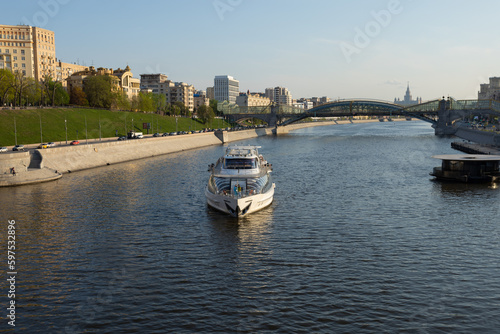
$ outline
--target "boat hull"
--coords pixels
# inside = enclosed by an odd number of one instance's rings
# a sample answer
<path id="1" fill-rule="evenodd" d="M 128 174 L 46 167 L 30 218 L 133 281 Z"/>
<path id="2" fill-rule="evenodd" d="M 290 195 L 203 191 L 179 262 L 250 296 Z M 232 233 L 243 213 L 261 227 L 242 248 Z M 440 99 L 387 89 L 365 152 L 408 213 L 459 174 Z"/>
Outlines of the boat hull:
<path id="1" fill-rule="evenodd" d="M 273 183 L 272 187 L 265 193 L 242 197 L 238 197 L 216 194 L 209 191 L 207 186 L 205 193 L 207 200 L 207 204 L 211 207 L 217 210 L 235 217 L 242 217 L 263 209 L 270 205 L 273 201 L 275 184 Z"/>

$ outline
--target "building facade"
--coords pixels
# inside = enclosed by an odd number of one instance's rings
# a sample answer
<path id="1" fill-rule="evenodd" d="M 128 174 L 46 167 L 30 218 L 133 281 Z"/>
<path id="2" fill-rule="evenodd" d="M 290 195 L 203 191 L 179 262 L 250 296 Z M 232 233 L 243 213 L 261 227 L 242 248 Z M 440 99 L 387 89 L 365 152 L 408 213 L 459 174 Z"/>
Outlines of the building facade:
<path id="1" fill-rule="evenodd" d="M 236 100 L 236 104 L 239 106 L 244 107 L 265 107 L 270 105 L 271 101 L 269 98 L 256 93 L 252 94 L 248 92 L 246 93 L 240 93 Z"/>
<path id="2" fill-rule="evenodd" d="M 489 83 L 480 85 L 480 91 L 478 91 L 478 99 L 487 99 L 500 100 L 500 77 L 490 77 L 489 79 Z"/>
<path id="3" fill-rule="evenodd" d="M 118 69 L 113 71 L 113 75 L 119 79 L 119 86 L 122 92 L 127 95 L 128 99 L 132 99 L 134 97 L 138 96 L 140 91 L 140 79 L 136 78 L 133 78 L 133 74 L 128 64 L 125 69 Z"/>
<path id="4" fill-rule="evenodd" d="M 78 87 L 84 91 L 85 79 L 92 76 L 107 75 L 111 77 L 112 89 L 125 93 L 129 99 L 131 99 L 139 94 L 140 90 L 140 83 L 139 79 L 133 77 L 133 75 L 128 66 L 124 69 L 120 69 L 114 70 L 110 68 L 96 68 L 91 66 L 87 69 L 74 73 L 66 79 L 68 93 L 71 94 L 72 90 Z"/>
<path id="5" fill-rule="evenodd" d="M 206 92 L 207 98 L 210 99 L 215 99 L 214 91 L 214 87 L 207 87 Z"/>
<path id="6" fill-rule="evenodd" d="M 276 103 L 280 105 L 292 105 L 293 101 L 292 95 L 291 94 L 287 88 L 277 86 L 279 87 L 270 88 L 266 88 L 265 93 L 266 97 L 268 97 L 271 101 Z"/>
<path id="7" fill-rule="evenodd" d="M 209 99 L 207 96 L 205 91 L 199 90 L 195 92 L 193 97 L 194 99 L 194 110 L 198 110 L 198 108 L 202 105 L 210 106 L 209 105 Z"/>
<path id="8" fill-rule="evenodd" d="M 159 74 L 141 74 L 140 85 L 142 91 L 149 91 L 156 94 L 161 94 L 166 96 L 166 102 L 170 104 L 177 102 L 182 102 L 190 112 L 193 112 L 195 108 L 194 97 L 194 86 L 181 82 L 173 82 L 169 80 L 167 75 L 158 73 Z"/>
<path id="9" fill-rule="evenodd" d="M 400 98 L 395 98 L 393 103 L 404 106 L 408 106 L 422 103 L 422 99 L 421 97 L 417 97 L 416 100 L 412 100 L 412 96 L 410 92 L 409 83 L 408 83 L 406 92 L 404 97 L 403 100 L 398 99 Z"/>
<path id="10" fill-rule="evenodd" d="M 27 77 L 31 77 L 40 82 L 47 75 L 56 80 L 56 60 L 55 39 L 54 32 L 46 29 L 24 25 L 10 26 L 12 25 L 0 25 L 0 69 L 8 69 L 14 72 L 20 72 Z"/>
<path id="11" fill-rule="evenodd" d="M 66 79 L 73 74 L 88 69 L 86 66 L 66 63 L 56 59 L 55 33 L 49 30 L 25 25 L 0 25 L 0 69 L 7 69 L 13 72 L 19 72 L 28 77 L 33 78 L 37 81 L 41 81 L 48 77 L 55 81 L 61 82 L 64 88 L 66 85 Z"/>
<path id="12" fill-rule="evenodd" d="M 239 81 L 235 79 L 232 76 L 225 75 L 221 76 L 216 76 L 214 79 L 214 98 L 220 102 L 224 101 L 228 101 L 235 104 L 236 103 L 236 99 L 239 95 Z"/>

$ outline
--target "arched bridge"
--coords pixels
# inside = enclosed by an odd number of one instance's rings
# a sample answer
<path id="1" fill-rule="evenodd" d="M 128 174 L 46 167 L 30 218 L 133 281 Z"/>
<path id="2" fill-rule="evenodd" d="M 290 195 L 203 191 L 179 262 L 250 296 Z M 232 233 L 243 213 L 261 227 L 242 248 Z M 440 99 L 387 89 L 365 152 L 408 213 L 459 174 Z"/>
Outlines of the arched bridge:
<path id="1" fill-rule="evenodd" d="M 310 117 L 341 117 L 374 116 L 378 117 L 391 116 L 402 116 L 416 118 L 429 122 L 435 130 L 435 134 L 453 134 L 455 130 L 453 124 L 456 120 L 461 119 L 471 114 L 494 114 L 500 117 L 500 102 L 489 100 L 455 100 L 451 98 L 443 99 L 434 100 L 419 104 L 405 107 L 389 102 L 378 100 L 360 99 L 340 100 L 320 105 L 314 108 L 307 110 L 280 105 L 260 107 L 249 107 L 245 108 L 232 105 L 232 107 L 219 109 L 231 120 L 237 122 L 252 118 L 260 119 L 272 126 L 285 126 Z"/>

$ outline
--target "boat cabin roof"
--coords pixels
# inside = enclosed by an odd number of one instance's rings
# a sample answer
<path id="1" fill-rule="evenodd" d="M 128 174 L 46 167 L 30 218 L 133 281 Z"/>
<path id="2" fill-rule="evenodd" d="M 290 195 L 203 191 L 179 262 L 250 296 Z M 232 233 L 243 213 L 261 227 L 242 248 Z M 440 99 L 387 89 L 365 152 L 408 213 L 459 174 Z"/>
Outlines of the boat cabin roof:
<path id="1" fill-rule="evenodd" d="M 225 158 L 253 158 L 258 157 L 258 148 L 260 148 L 260 146 L 229 146 L 226 150 Z"/>
<path id="2" fill-rule="evenodd" d="M 444 160 L 449 161 L 461 161 L 466 162 L 477 161 L 481 162 L 494 161 L 500 161 L 500 155 L 484 155 L 462 154 L 448 154 L 446 155 L 436 155 L 432 156 L 432 158 Z"/>

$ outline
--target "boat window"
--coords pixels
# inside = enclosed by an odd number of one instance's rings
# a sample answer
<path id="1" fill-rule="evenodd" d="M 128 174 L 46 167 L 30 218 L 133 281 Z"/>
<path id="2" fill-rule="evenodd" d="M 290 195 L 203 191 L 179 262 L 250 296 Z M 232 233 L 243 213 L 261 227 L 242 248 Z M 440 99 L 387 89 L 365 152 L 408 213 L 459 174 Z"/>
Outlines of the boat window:
<path id="1" fill-rule="evenodd" d="M 239 158 L 235 159 L 225 159 L 225 166 L 223 166 L 227 169 L 250 169 L 255 168 L 257 167 L 257 163 L 256 158 L 248 158 L 242 159 Z"/>

